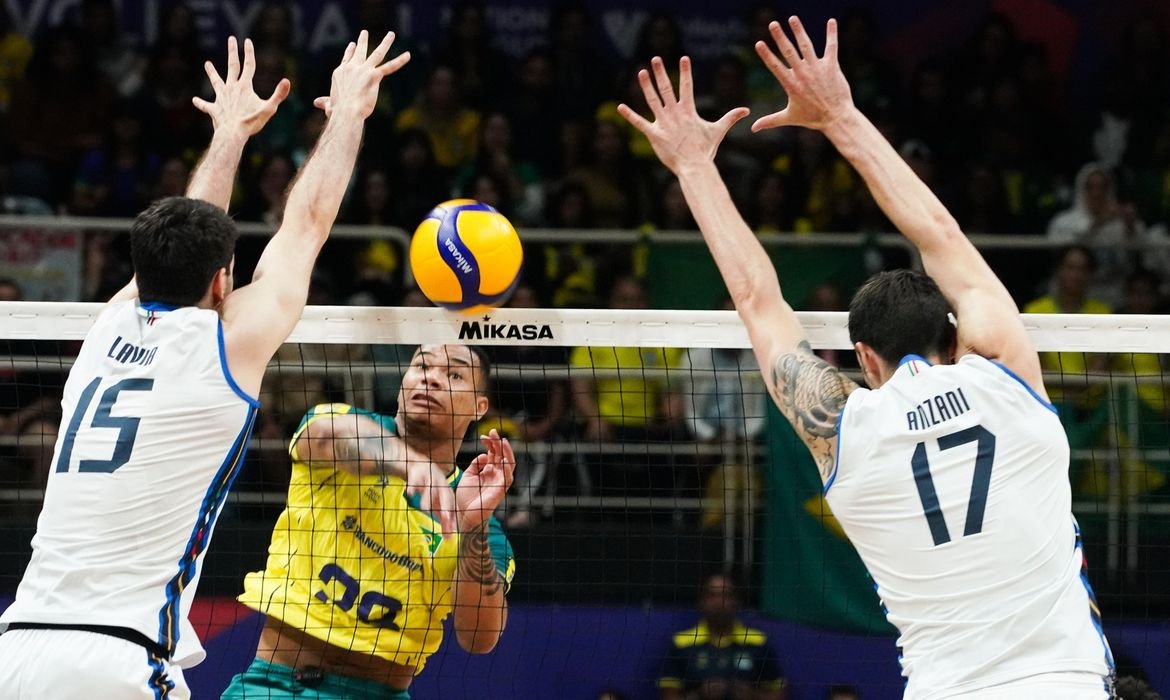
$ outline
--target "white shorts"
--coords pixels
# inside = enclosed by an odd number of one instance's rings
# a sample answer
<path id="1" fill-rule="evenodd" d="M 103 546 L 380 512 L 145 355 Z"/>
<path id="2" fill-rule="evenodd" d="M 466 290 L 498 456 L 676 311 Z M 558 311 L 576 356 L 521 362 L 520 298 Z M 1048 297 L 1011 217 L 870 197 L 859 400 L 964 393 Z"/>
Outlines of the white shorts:
<path id="1" fill-rule="evenodd" d="M 157 700 L 189 700 L 190 694 L 180 668 L 154 656 L 142 646 L 114 637 L 98 633 L 70 630 L 21 629 L 0 634 L 0 698 L 7 700 Z"/>

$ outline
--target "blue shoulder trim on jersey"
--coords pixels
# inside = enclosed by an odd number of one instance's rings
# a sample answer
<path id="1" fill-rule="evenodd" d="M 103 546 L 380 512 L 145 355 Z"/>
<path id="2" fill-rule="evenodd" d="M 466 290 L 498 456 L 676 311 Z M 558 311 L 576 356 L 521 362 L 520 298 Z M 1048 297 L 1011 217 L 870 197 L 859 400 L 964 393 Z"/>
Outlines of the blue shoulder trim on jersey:
<path id="1" fill-rule="evenodd" d="M 1016 381 L 1027 390 L 1030 395 L 1046 408 L 1055 414 L 1059 415 L 1057 407 L 1044 399 L 1025 381 L 1009 368 L 998 361 L 993 360 L 989 360 L 991 363 L 999 368 Z"/>
<path id="2" fill-rule="evenodd" d="M 916 354 L 908 354 L 901 359 L 898 364 L 898 368 L 912 361 L 920 361 L 930 366 L 934 366 L 925 358 Z"/>
<path id="3" fill-rule="evenodd" d="M 139 303 L 139 307 L 147 311 L 162 312 L 172 311 L 180 308 L 176 305 L 172 305 L 160 302 L 145 302 L 143 303 Z"/>
<path id="4" fill-rule="evenodd" d="M 835 455 L 835 461 L 833 469 L 823 488 L 822 495 L 827 495 L 828 491 L 835 479 L 838 471 L 839 465 L 841 446 L 841 428 L 845 407 L 844 405 L 836 421 L 837 441 L 837 447 Z"/>
<path id="5" fill-rule="evenodd" d="M 217 322 L 218 345 L 221 368 L 228 384 L 233 391 L 241 398 L 255 408 L 259 407 L 260 403 L 258 399 L 252 396 L 240 388 L 234 379 L 227 364 L 222 321 L 220 318 Z"/>

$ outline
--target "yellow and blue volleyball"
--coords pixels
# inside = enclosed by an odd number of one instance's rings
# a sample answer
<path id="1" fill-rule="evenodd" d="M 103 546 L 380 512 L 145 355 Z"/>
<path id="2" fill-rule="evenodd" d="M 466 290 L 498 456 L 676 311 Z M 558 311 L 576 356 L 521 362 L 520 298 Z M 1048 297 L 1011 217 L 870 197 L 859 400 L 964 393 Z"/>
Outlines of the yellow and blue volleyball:
<path id="1" fill-rule="evenodd" d="M 441 203 L 427 215 L 414 232 L 410 247 L 409 256 L 413 276 L 423 294 L 434 303 L 450 310 L 473 313 L 505 303 L 518 284 L 523 257 L 523 250 L 518 234 L 508 219 L 490 206 L 471 199 L 456 199 Z"/>

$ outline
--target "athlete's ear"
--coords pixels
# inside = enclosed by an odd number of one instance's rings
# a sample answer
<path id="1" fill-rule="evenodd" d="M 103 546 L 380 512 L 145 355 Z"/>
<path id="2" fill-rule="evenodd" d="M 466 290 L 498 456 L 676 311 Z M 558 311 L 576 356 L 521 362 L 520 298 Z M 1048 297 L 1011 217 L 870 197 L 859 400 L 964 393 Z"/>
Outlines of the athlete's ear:
<path id="1" fill-rule="evenodd" d="M 232 274 L 229 268 L 225 267 L 218 270 L 212 280 L 210 293 L 213 308 L 219 308 L 231 291 L 232 287 Z"/>
<path id="2" fill-rule="evenodd" d="M 882 384 L 882 369 L 881 361 L 876 352 L 869 346 L 861 341 L 854 344 L 855 353 L 862 371 L 864 381 L 869 388 L 876 388 Z"/>
<path id="3" fill-rule="evenodd" d="M 488 410 L 489 406 L 489 400 L 487 396 L 477 392 L 476 399 L 475 417 L 476 421 L 481 420 Z"/>

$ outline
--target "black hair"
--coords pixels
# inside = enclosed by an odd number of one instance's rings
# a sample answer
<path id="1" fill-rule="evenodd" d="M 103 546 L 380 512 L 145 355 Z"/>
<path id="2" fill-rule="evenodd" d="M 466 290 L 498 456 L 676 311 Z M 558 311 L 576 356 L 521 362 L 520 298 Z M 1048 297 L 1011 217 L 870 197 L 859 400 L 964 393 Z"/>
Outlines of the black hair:
<path id="1" fill-rule="evenodd" d="M 140 297 L 143 302 L 152 301 L 181 306 L 194 306 L 204 297 L 217 271 L 229 267 L 233 256 L 238 233 L 234 223 L 222 209 L 204 201 L 182 197 L 168 197 L 155 202 L 136 218 L 130 229 L 131 256 Z"/>
<path id="2" fill-rule="evenodd" d="M 472 345 L 466 346 L 473 355 L 478 359 L 480 366 L 479 372 L 480 384 L 480 393 L 488 394 L 490 387 L 492 368 L 493 368 L 491 358 L 486 348 L 482 346 Z"/>
<path id="3" fill-rule="evenodd" d="M 883 361 L 894 365 L 907 355 L 948 357 L 956 333 L 948 316 L 952 309 L 935 282 L 925 274 L 911 270 L 892 270 L 878 273 L 865 282 L 853 297 L 849 307 L 848 324 L 851 343 L 861 342 L 870 346 Z"/>

